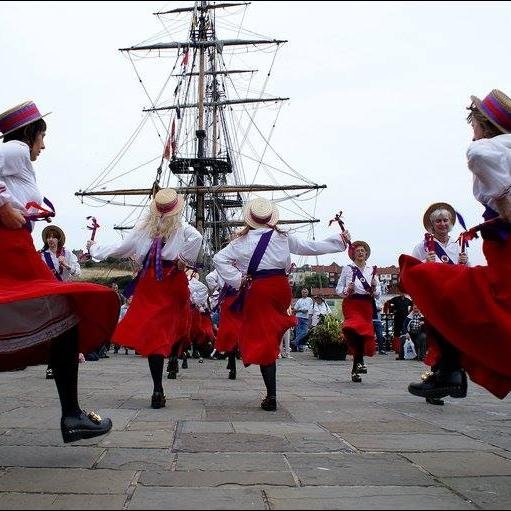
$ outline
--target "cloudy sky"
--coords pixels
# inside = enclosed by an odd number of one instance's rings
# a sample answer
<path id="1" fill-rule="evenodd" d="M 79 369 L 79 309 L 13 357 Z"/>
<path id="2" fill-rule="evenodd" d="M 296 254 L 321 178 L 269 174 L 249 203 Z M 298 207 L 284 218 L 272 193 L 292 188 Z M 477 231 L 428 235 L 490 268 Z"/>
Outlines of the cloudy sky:
<path id="1" fill-rule="evenodd" d="M 291 166 L 318 183 L 329 185 L 317 201 L 316 214 L 323 221 L 315 228 L 316 239 L 333 232 L 327 221 L 340 209 L 353 238 L 367 240 L 372 248 L 372 263 L 383 266 L 397 263 L 398 254 L 409 252 L 423 237 L 422 214 L 431 202 L 447 201 L 463 214 L 468 225 L 479 223 L 482 208 L 471 195 L 471 175 L 466 167 L 465 152 L 472 134 L 465 120 L 470 94 L 482 97 L 496 87 L 511 95 L 511 71 L 506 40 L 511 20 L 510 2 L 274 2 L 254 1 L 245 14 L 244 26 L 259 34 L 289 40 L 278 53 L 267 92 L 292 98 L 280 112 L 272 141 Z M 73 192 L 84 188 L 112 160 L 139 122 L 147 100 L 130 63 L 117 49 L 141 42 L 162 30 L 162 25 L 152 13 L 167 8 L 183 7 L 188 2 L 1 2 L 0 7 L 0 36 L 2 71 L 0 106 L 2 111 L 27 99 L 33 99 L 42 111 L 49 112 L 46 150 L 35 164 L 40 189 L 54 202 L 59 216 L 54 222 L 66 231 L 70 249 L 82 248 L 88 236 L 84 217 L 95 214 L 102 225 L 98 238 L 100 242 L 114 242 L 120 235 L 111 228 L 127 215 L 118 208 L 95 208 L 80 203 Z M 471 244 L 471 261 L 484 263 L 479 239 Z M 160 142 L 148 140 L 144 144 L 157 154 Z M 153 171 L 139 182 L 145 188 L 153 177 Z M 38 245 L 42 226 L 38 226 L 35 233 Z M 343 265 L 347 256 L 334 256 Z M 298 261 L 315 264 L 315 258 Z M 330 263 L 331 255 L 320 260 Z"/>

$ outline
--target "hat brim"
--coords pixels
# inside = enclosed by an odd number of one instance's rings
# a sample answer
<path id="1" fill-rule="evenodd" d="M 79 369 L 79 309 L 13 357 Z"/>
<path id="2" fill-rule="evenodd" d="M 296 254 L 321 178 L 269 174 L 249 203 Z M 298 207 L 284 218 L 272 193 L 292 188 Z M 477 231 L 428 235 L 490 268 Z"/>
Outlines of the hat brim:
<path id="1" fill-rule="evenodd" d="M 441 209 L 445 209 L 449 211 L 452 217 L 453 223 L 453 227 L 456 222 L 456 212 L 450 204 L 442 202 L 438 202 L 440 203 L 435 203 L 429 206 L 424 214 L 423 219 L 423 225 L 427 231 L 433 234 L 434 229 L 432 224 L 430 220 L 430 215 L 436 210 Z"/>
<path id="2" fill-rule="evenodd" d="M 348 257 L 353 261 L 355 260 L 354 255 L 354 253 L 356 246 L 362 246 L 365 248 L 367 255 L 366 260 L 370 258 L 371 252 L 370 246 L 364 241 L 359 240 L 351 243 L 350 249 L 348 251 Z"/>
<path id="3" fill-rule="evenodd" d="M 49 112 L 43 115 L 42 115 L 36 119 L 28 121 L 20 125 L 15 128 L 4 133 L 0 135 L 0 139 L 1 139 L 8 134 L 18 130 L 43 118 L 52 113 L 53 112 Z"/>
<path id="4" fill-rule="evenodd" d="M 249 205 L 250 204 L 246 204 L 243 210 L 243 214 L 244 222 L 250 227 L 254 229 L 261 228 L 274 227 L 278 222 L 279 218 L 279 214 L 278 209 L 274 206 L 273 210 L 272 215 L 269 221 L 265 223 L 259 223 L 254 220 L 250 214 Z"/>
<path id="5" fill-rule="evenodd" d="M 153 200 L 150 206 L 151 213 L 160 215 L 164 217 L 169 216 L 174 216 L 182 212 L 184 208 L 185 204 L 184 197 L 183 199 L 182 195 L 178 194 L 177 197 L 177 201 L 178 201 L 175 207 L 175 208 L 168 212 L 164 213 L 163 214 L 159 212 L 156 206 L 156 202 L 157 201 Z"/>
<path id="6" fill-rule="evenodd" d="M 44 244 L 47 244 L 47 233 L 50 231 L 56 231 L 59 235 L 60 241 L 62 246 L 64 246 L 65 245 L 66 237 L 63 230 L 59 227 L 55 225 L 49 225 L 44 228 L 41 234 L 42 240 Z"/>
<path id="7" fill-rule="evenodd" d="M 490 122 L 504 133 L 506 133 L 507 134 L 511 132 L 502 126 L 489 116 L 485 110 L 481 100 L 477 97 L 475 96 L 471 96 L 471 99 L 480 113 Z"/>

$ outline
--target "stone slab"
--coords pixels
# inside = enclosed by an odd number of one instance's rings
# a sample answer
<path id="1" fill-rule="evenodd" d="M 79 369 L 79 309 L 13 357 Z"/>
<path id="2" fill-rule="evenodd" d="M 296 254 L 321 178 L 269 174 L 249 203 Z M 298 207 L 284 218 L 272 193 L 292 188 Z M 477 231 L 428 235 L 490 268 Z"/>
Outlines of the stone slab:
<path id="1" fill-rule="evenodd" d="M 170 471 L 175 455 L 171 453 L 169 449 L 163 449 L 159 448 L 153 449 L 136 448 L 131 449 L 127 448 L 108 448 L 105 454 L 97 465 L 97 468 L 102 469 L 139 470 L 157 470 L 166 469 Z"/>
<path id="2" fill-rule="evenodd" d="M 233 425 L 229 422 L 200 421 L 190 421 L 188 420 L 181 423 L 181 433 L 233 433 L 235 432 Z"/>
<path id="3" fill-rule="evenodd" d="M 291 472 L 265 471 L 235 471 L 231 470 L 219 471 L 197 471 L 171 471 L 161 472 L 145 471 L 140 475 L 139 483 L 146 486 L 193 487 L 197 488 L 204 487 L 228 487 L 229 485 L 244 486 L 266 485 L 279 486 L 296 486 L 295 481 Z"/>
<path id="4" fill-rule="evenodd" d="M 498 477 L 468 477 L 442 478 L 442 482 L 479 506 L 484 509 L 509 509 L 511 506 L 511 477 L 507 476 L 502 476 Z"/>
<path id="5" fill-rule="evenodd" d="M 214 471 L 232 470 L 247 471 L 267 470 L 274 471 L 284 471 L 290 469 L 283 455 L 276 453 L 222 453 L 218 452 L 212 453 L 202 453 L 178 453 L 175 467 L 176 471 L 191 471 L 195 470 Z"/>
<path id="6" fill-rule="evenodd" d="M 314 454 L 286 454 L 287 459 L 293 471 L 298 478 L 302 486 L 356 486 L 366 485 L 405 486 L 434 485 L 434 479 L 407 461 L 394 454 L 367 454 L 325 453 L 320 455 Z"/>
<path id="7" fill-rule="evenodd" d="M 291 448 L 290 443 L 284 439 L 276 436 L 266 435 L 225 433 L 209 433 L 201 434 L 185 433 L 178 436 L 174 444 L 173 450 L 177 452 L 286 452 Z"/>
<path id="8" fill-rule="evenodd" d="M 493 453 L 485 452 L 430 452 L 426 453 L 409 453 L 403 454 L 403 456 L 422 468 L 434 475 L 440 477 L 494 476 L 511 476 L 511 461 Z"/>
<path id="9" fill-rule="evenodd" d="M 114 431 L 105 437 L 98 443 L 101 447 L 150 448 L 170 448 L 173 442 L 174 432 L 170 430 L 152 430 L 148 431 Z"/>
<path id="10" fill-rule="evenodd" d="M 199 509 L 218 510 L 231 510 L 262 509 L 266 508 L 261 490 L 254 489 L 192 488 L 194 489 L 165 487 L 163 488 L 138 486 L 127 509 L 139 510 L 156 509 L 181 510 L 195 510 Z"/>
<path id="11" fill-rule="evenodd" d="M 293 509 L 302 510 L 313 509 L 317 510 L 336 509 L 379 509 L 383 510 L 410 509 L 459 509 L 476 509 L 476 507 L 468 503 L 447 489 L 439 487 L 407 486 L 348 486 L 340 487 L 270 488 L 265 490 L 271 509 Z"/>
<path id="12" fill-rule="evenodd" d="M 377 434 L 349 434 L 343 433 L 342 437 L 350 444 L 361 450 L 368 451 L 392 451 L 396 452 L 417 451 L 434 451 L 438 450 L 447 451 L 459 451 L 466 450 L 491 451 L 495 448 L 486 443 L 472 439 L 460 434 L 427 434 L 423 433 L 413 434 L 391 434 L 387 433 Z"/>
<path id="13" fill-rule="evenodd" d="M 91 470 L 70 468 L 66 469 L 56 468 L 8 468 L 0 480 L 0 492 L 62 493 L 85 494 L 124 494 L 135 475 L 135 471 L 105 470 Z"/>
<path id="14" fill-rule="evenodd" d="M 93 448 L 89 447 L 61 446 L 57 447 L 25 446 L 0 446 L 0 465 L 8 467 L 71 467 L 91 468 L 103 452 L 104 449 Z"/>

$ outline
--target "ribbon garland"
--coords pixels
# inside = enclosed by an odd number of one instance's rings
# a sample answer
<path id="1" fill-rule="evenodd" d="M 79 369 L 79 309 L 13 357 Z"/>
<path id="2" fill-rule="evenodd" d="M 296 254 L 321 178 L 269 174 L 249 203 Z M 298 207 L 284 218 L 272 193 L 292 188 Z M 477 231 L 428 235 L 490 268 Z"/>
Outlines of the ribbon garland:
<path id="1" fill-rule="evenodd" d="M 47 198 L 43 198 L 43 203 L 47 205 L 49 209 L 44 208 L 39 204 L 35 202 L 28 202 L 25 206 L 25 210 L 34 209 L 40 212 L 39 213 L 31 214 L 25 216 L 26 219 L 30 221 L 35 221 L 44 220 L 51 223 L 51 218 L 56 216 L 55 209 L 52 203 Z"/>

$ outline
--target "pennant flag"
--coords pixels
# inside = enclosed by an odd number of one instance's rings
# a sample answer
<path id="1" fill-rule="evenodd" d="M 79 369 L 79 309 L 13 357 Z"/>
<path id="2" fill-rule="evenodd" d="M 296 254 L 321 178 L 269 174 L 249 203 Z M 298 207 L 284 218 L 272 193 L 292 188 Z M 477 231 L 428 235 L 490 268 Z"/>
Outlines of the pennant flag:
<path id="1" fill-rule="evenodd" d="M 183 56 L 181 65 L 184 67 L 185 67 L 188 65 L 189 57 L 189 48 L 185 48 L 187 49 L 183 52 Z"/>

